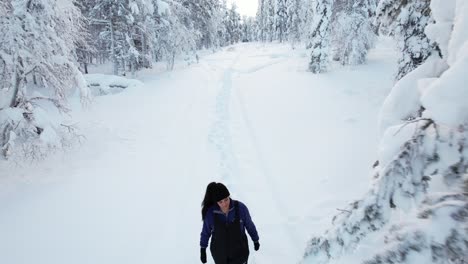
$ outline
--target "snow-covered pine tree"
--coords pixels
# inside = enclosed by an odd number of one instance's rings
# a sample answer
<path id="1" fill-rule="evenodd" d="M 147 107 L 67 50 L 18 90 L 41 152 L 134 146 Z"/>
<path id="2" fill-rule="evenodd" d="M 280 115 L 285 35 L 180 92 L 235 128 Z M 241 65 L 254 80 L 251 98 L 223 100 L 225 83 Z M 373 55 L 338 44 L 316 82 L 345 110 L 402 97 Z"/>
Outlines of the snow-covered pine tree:
<path id="1" fill-rule="evenodd" d="M 259 37 L 258 39 L 259 33 L 259 26 L 258 22 L 255 17 L 250 17 L 249 16 L 248 21 L 251 26 L 251 40 L 254 41 L 260 41 Z"/>
<path id="2" fill-rule="evenodd" d="M 296 43 L 297 43 L 301 41 L 301 26 L 302 22 L 301 15 L 301 9 L 303 8 L 301 5 L 302 0 L 288 0 L 287 3 L 287 9 L 288 19 L 287 23 L 288 33 L 288 39 L 291 43 L 294 49 L 295 42 Z"/>
<path id="3" fill-rule="evenodd" d="M 352 203 L 339 215 L 335 216 L 332 228 L 322 236 L 311 239 L 305 254 L 303 263 L 328 263 L 331 258 L 337 258 L 354 250 L 359 243 L 371 233 L 377 232 L 385 226 L 392 225 L 385 241 L 387 245 L 382 253 L 377 254 L 363 263 L 370 264 L 389 264 L 402 263 L 406 264 L 429 263 L 465 263 L 468 259 L 468 202 L 466 188 L 468 165 L 468 113 L 465 99 L 468 94 L 466 71 L 468 64 L 468 37 L 465 30 L 468 26 L 468 6 L 463 0 L 455 1 L 432 0 L 431 6 L 436 23 L 428 27 L 427 33 L 441 48 L 443 60 L 438 54 L 434 54 L 421 65 L 398 81 L 385 101 L 381 115 L 381 125 L 385 133 L 381 141 L 379 158 L 374 167 L 373 186 L 363 199 Z M 401 222 L 391 217 L 394 213 L 405 214 L 406 221 Z M 407 115 L 414 113 L 415 108 L 419 109 L 418 114 L 408 120 Z M 416 206 L 418 213 L 413 213 Z"/>
<path id="4" fill-rule="evenodd" d="M 309 242 L 304 257 L 304 264 L 314 263 L 321 264 L 328 263 L 331 258 L 337 258 L 352 251 L 360 241 L 370 233 L 381 229 L 389 220 L 392 208 L 403 206 L 406 199 L 422 199 L 423 195 L 427 188 L 427 182 L 428 178 L 424 177 L 430 157 L 424 153 L 424 147 L 426 143 L 425 130 L 432 126 L 432 122 L 423 122 L 419 124 L 408 125 L 403 132 L 409 133 L 415 129 L 421 130 L 403 144 L 403 148 L 390 161 L 380 160 L 374 171 L 374 181 L 371 189 L 362 200 L 355 201 L 342 210 L 342 213 L 333 217 L 333 227 L 322 236 L 312 238 Z"/>
<path id="5" fill-rule="evenodd" d="M 133 22 L 130 27 L 131 31 L 131 39 L 132 45 L 136 51 L 132 53 L 136 56 L 130 61 L 133 61 L 134 65 L 132 68 L 133 71 L 143 68 L 149 68 L 152 64 L 151 53 L 153 41 L 152 41 L 155 37 L 155 23 L 153 15 L 154 13 L 154 6 L 151 0 L 135 0 L 131 2 L 131 7 L 133 14 L 134 18 Z"/>
<path id="6" fill-rule="evenodd" d="M 403 222 L 394 223 L 386 237 L 387 249 L 369 259 L 366 264 L 381 264 L 400 263 L 405 264 L 428 263 L 454 263 L 461 264 L 468 263 L 468 194 L 466 185 L 468 180 L 468 117 L 465 98 L 468 94 L 466 71 L 468 64 L 468 36 L 465 31 L 468 26 L 468 4 L 462 0 L 432 0 L 431 8 L 435 23 L 427 26 L 426 34 L 432 41 L 436 41 L 441 50 L 442 60 L 434 60 L 430 58 L 422 65 L 433 69 L 433 80 L 425 82 L 421 78 L 419 83 L 407 88 L 418 89 L 421 93 L 419 99 L 421 106 L 421 119 L 433 120 L 435 131 L 425 136 L 432 139 L 431 148 L 435 154 L 430 177 L 436 180 L 430 186 L 427 197 L 418 207 L 418 213 Z M 398 91 L 398 99 L 404 98 L 404 92 Z M 419 71 L 417 67 L 413 72 Z"/>
<path id="7" fill-rule="evenodd" d="M 288 18 L 289 14 L 287 12 L 287 4 L 286 0 L 275 0 L 275 15 L 274 19 L 275 23 L 275 39 L 279 40 L 279 42 L 283 42 L 283 41 L 288 39 Z"/>
<path id="8" fill-rule="evenodd" d="M 275 27 L 274 18 L 275 11 L 274 8 L 274 0 L 259 0 L 258 9 L 256 19 L 258 21 L 259 39 L 264 42 L 268 41 L 271 42 L 274 38 L 274 25 Z"/>
<path id="9" fill-rule="evenodd" d="M 80 9 L 84 19 L 85 20 L 84 27 L 86 34 L 86 41 L 81 44 L 77 46 L 76 55 L 77 53 L 77 59 L 79 63 L 81 71 L 86 74 L 88 73 L 88 65 L 92 63 L 93 57 L 97 55 L 96 43 L 93 39 L 92 35 L 90 33 L 92 29 L 92 25 L 86 17 L 89 17 L 89 12 L 92 7 L 89 0 L 84 0 L 79 2 L 75 2 L 75 5 Z"/>
<path id="10" fill-rule="evenodd" d="M 181 2 L 183 7 L 189 10 L 189 17 L 185 18 L 192 20 L 189 22 L 183 22 L 187 24 L 191 23 L 199 36 L 197 40 L 197 49 L 215 47 L 218 43 L 217 32 L 219 24 L 218 21 L 219 21 L 218 17 L 221 6 L 219 0 L 186 0 Z"/>
<path id="11" fill-rule="evenodd" d="M 256 19 L 258 22 L 258 37 L 261 41 L 265 42 L 267 41 L 271 42 L 273 40 L 274 28 L 274 20 L 273 22 L 274 11 L 273 0 L 259 0 L 259 4 Z"/>
<path id="12" fill-rule="evenodd" d="M 342 42 L 343 40 L 340 33 L 344 31 L 341 25 L 337 25 L 336 27 L 332 27 L 331 32 L 331 52 L 334 61 L 339 61 L 340 59 L 340 53 L 339 51 L 341 46 L 343 46 Z M 340 19 L 340 15 L 344 15 L 342 14 L 345 13 L 348 8 L 348 4 L 350 0 L 335 0 L 333 6 L 331 18 L 331 21 L 333 21 L 338 24 Z"/>
<path id="13" fill-rule="evenodd" d="M 321 73 L 326 71 L 329 63 L 330 43 L 330 22 L 332 10 L 333 0 L 314 0 L 313 7 L 313 12 L 314 16 L 311 35 L 311 49 L 312 47 L 311 58 L 309 64 L 309 70 L 314 73 Z"/>
<path id="14" fill-rule="evenodd" d="M 448 263 L 463 264 L 467 263 L 468 257 L 468 234 L 467 230 L 468 214 L 468 196 L 459 192 L 455 193 L 433 195 L 427 198 L 422 204 L 418 216 L 412 222 L 408 222 L 395 225 L 391 228 L 384 242 L 390 246 L 385 251 L 374 256 L 369 260 L 364 261 L 364 264 L 390 264 L 403 263 L 407 264 L 428 263 Z"/>
<path id="15" fill-rule="evenodd" d="M 276 14 L 275 5 L 275 1 L 277 0 L 266 0 L 265 5 L 266 3 L 266 24 L 265 22 L 266 29 L 265 29 L 267 37 L 267 41 L 272 42 L 275 38 L 275 24 L 276 26 L 275 18 L 275 12 Z"/>
<path id="16" fill-rule="evenodd" d="M 60 148 L 76 139 L 73 127 L 64 124 L 60 112 L 67 112 L 66 98 L 78 88 L 81 92 L 82 99 L 86 99 L 88 95 L 85 82 L 77 66 L 75 50 L 78 44 L 84 42 L 83 23 L 81 14 L 72 1 L 64 0 L 10 0 L 2 2 L 1 10 L 5 15 L 0 16 L 0 79 L 2 89 L 0 91 L 0 145 L 2 158 L 19 157 L 25 157 L 35 159 L 43 157 L 48 151 Z"/>
<path id="17" fill-rule="evenodd" d="M 107 0 L 99 1 L 95 0 L 94 5 L 90 13 L 90 19 L 93 24 L 99 24 L 104 26 L 100 28 L 102 31 L 98 33 L 100 39 L 105 45 L 105 49 L 109 51 L 113 66 L 113 74 L 117 75 L 125 73 L 125 59 L 128 49 L 125 36 L 126 34 L 126 16 L 129 11 L 127 3 L 123 0 Z"/>
<path id="18" fill-rule="evenodd" d="M 13 6 L 10 0 L 0 2 L 0 51 L 3 51 L 0 54 L 0 71 L 1 75 L 0 82 L 0 87 L 3 87 L 0 90 L 0 112 L 7 108 L 15 102 L 14 93 L 15 93 L 14 89 L 13 84 L 16 78 L 14 66 L 12 65 L 13 61 L 13 55 L 16 51 L 8 47 L 11 43 L 11 38 L 15 33 L 11 28 L 18 22 L 12 17 L 13 11 Z M 4 146 L 4 142 L 2 141 L 2 145 L 0 146 Z M 2 137 L 4 138 L 5 136 L 3 132 Z"/>
<path id="19" fill-rule="evenodd" d="M 241 41 L 244 42 L 249 42 L 256 41 L 256 34 L 257 36 L 256 28 L 256 24 L 254 18 L 245 16 L 242 17 L 241 28 Z"/>
<path id="20" fill-rule="evenodd" d="M 235 3 L 234 2 L 229 10 L 228 10 L 226 19 L 224 21 L 224 25 L 226 29 L 226 38 L 227 36 L 226 43 L 229 45 L 239 42 L 241 39 L 242 32 L 241 29 L 241 25 L 240 21 L 241 19 L 239 14 L 237 11 L 237 7 Z"/>
<path id="21" fill-rule="evenodd" d="M 97 24 L 95 19 L 93 19 L 92 14 L 94 8 L 96 4 L 96 0 L 82 0 L 76 3 L 80 10 L 82 14 L 86 19 L 85 26 L 87 30 L 88 36 L 85 46 L 83 47 L 79 46 L 77 52 L 79 61 L 82 66 L 82 71 L 87 73 L 87 65 L 94 63 L 99 64 L 103 64 L 110 59 L 108 47 L 107 43 L 100 37 L 100 33 L 106 30 L 107 23 L 100 21 Z"/>
<path id="22" fill-rule="evenodd" d="M 153 36 L 154 21 L 152 15 L 154 11 L 154 7 L 152 1 L 148 0 L 104 0 L 100 1 L 94 0 L 92 9 L 89 13 L 90 22 L 94 25 L 98 25 L 93 29 L 100 30 L 98 33 L 100 39 L 105 46 L 104 49 L 110 51 L 110 56 L 113 63 L 113 73 L 116 75 L 121 74 L 125 76 L 128 70 L 133 74 L 138 69 L 142 67 L 149 67 L 150 63 L 149 59 L 151 50 L 151 40 Z"/>
<path id="23" fill-rule="evenodd" d="M 376 36 L 372 21 L 376 6 L 374 0 L 336 0 L 334 5 L 332 17 L 333 25 L 331 34 L 332 38 L 332 43 L 333 59 L 339 61 L 344 65 L 352 65 L 361 64 L 366 61 L 368 50 L 374 46 Z"/>
<path id="24" fill-rule="evenodd" d="M 389 34 L 395 38 L 401 55 L 398 64 L 398 71 L 396 75 L 396 80 L 400 79 L 408 73 L 423 63 L 430 55 L 434 50 L 434 45 L 431 44 L 424 31 L 431 18 L 430 0 L 382 0 L 378 3 L 376 18 L 376 25 L 379 29 L 381 33 Z"/>
<path id="25" fill-rule="evenodd" d="M 220 23 L 218 27 L 218 31 L 217 34 L 219 41 L 220 46 L 222 47 L 226 46 L 230 44 L 229 35 L 227 31 L 226 25 L 228 24 L 229 16 L 229 9 L 228 11 L 226 0 L 222 0 L 221 8 L 219 12 L 219 17 Z"/>
<path id="26" fill-rule="evenodd" d="M 308 1 L 300 0 L 300 7 L 301 5 L 300 12 L 300 16 L 302 21 L 300 28 L 301 35 L 301 39 L 305 42 L 305 45 L 306 49 L 310 49 L 312 46 L 312 33 L 314 30 L 314 28 L 310 26 L 313 25 L 314 21 L 314 8 L 315 2 L 313 1 Z"/>
<path id="27" fill-rule="evenodd" d="M 258 0 L 258 6 L 256 15 L 256 19 L 258 27 L 257 37 L 260 41 L 265 42 L 266 40 L 265 26 L 266 22 L 265 17 L 266 14 L 265 9 L 266 5 L 265 4 L 266 0 Z"/>
<path id="28" fill-rule="evenodd" d="M 190 10 L 183 5 L 183 1 L 178 2 L 179 0 L 165 2 L 165 1 L 158 0 L 160 8 L 157 9 L 159 16 L 156 29 L 155 48 L 156 49 L 155 53 L 158 58 L 166 60 L 168 69 L 173 69 L 176 56 L 182 54 L 186 54 L 190 56 L 194 55 L 197 47 L 197 42 L 200 38 L 200 34 L 195 30 L 191 20 L 187 19 L 190 15 Z"/>

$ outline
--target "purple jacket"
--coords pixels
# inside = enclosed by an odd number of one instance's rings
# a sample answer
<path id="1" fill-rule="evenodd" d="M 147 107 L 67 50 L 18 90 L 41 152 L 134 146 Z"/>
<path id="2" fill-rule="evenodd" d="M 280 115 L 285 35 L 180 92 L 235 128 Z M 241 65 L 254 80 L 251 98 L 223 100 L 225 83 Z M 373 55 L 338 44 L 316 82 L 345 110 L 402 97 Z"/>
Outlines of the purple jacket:
<path id="1" fill-rule="evenodd" d="M 224 221 L 234 222 L 235 216 L 235 212 L 234 203 L 235 201 L 231 199 L 230 202 L 230 208 L 227 216 L 221 211 L 220 207 L 216 204 L 208 209 L 205 218 L 203 222 L 203 226 L 202 231 L 200 237 L 200 246 L 203 248 L 207 248 L 209 239 L 214 230 L 214 217 L 218 217 Z M 247 207 L 242 202 L 238 201 L 240 219 L 241 227 L 241 231 L 245 233 L 245 228 L 252 239 L 255 242 L 259 240 L 259 237 L 255 226 L 252 220 Z"/>

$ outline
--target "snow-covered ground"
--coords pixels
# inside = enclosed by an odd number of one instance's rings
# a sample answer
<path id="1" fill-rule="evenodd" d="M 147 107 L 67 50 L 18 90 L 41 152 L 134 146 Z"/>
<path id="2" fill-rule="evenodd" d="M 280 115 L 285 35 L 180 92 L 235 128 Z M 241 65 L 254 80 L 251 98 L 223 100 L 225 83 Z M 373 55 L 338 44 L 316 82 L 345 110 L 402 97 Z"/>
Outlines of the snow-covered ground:
<path id="1" fill-rule="evenodd" d="M 74 117 L 86 138 L 81 145 L 65 153 L 58 153 L 39 163 L 23 164 L 0 163 L 0 263 L 17 264 L 124 264 L 165 263 L 182 264 L 199 262 L 199 237 L 201 226 L 200 204 L 207 184 L 212 180 L 226 183 L 234 199 L 239 199 L 248 205 L 260 236 L 261 250 L 251 253 L 250 264 L 295 263 L 301 259 L 307 240 L 315 233 L 322 233 L 328 226 L 333 215 L 350 200 L 360 197 L 368 188 L 370 168 L 377 155 L 378 131 L 377 116 L 383 101 L 392 85 L 396 57 L 390 41 L 385 39 L 370 54 L 368 64 L 350 68 L 334 67 L 328 74 L 314 75 L 306 71 L 309 52 L 291 49 L 288 45 L 272 44 L 239 44 L 201 58 L 199 63 L 167 72 L 144 71 L 138 75 L 144 86 L 130 87 L 117 94 L 94 98 L 94 104 L 83 110 L 75 103 Z"/>

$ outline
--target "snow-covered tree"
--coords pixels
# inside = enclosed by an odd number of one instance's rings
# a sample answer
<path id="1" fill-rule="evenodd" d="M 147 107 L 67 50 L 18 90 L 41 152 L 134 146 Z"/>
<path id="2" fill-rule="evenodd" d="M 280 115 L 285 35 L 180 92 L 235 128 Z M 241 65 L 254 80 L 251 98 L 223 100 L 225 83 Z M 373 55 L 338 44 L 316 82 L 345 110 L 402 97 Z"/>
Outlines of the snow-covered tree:
<path id="1" fill-rule="evenodd" d="M 289 14 L 287 12 L 287 1 L 285 0 L 276 0 L 275 5 L 275 15 L 274 19 L 275 23 L 275 39 L 279 40 L 281 42 L 288 39 L 288 18 Z"/>
<path id="2" fill-rule="evenodd" d="M 257 18 L 259 30 L 259 39 L 270 42 L 274 40 L 278 40 L 281 42 L 288 40 L 289 30 L 290 24 L 292 23 L 292 19 L 290 17 L 294 11 L 297 15 L 298 10 L 291 9 L 292 7 L 297 8 L 292 2 L 297 0 L 260 0 L 257 14 Z M 296 17 L 294 22 L 298 22 Z M 288 13 L 291 12 L 291 15 Z"/>
<path id="3" fill-rule="evenodd" d="M 300 0 L 290 0 L 288 1 L 287 2 L 287 9 L 288 19 L 287 23 L 288 33 L 288 39 L 292 44 L 294 48 L 294 43 L 300 42 L 302 38 L 302 34 L 301 27 L 305 16 L 301 16 L 301 11 L 304 7 L 301 5 L 302 1 Z"/>
<path id="4" fill-rule="evenodd" d="M 434 49 L 434 47 L 429 40 L 424 31 L 431 18 L 430 0 L 380 0 L 377 10 L 376 24 L 381 33 L 392 35 L 397 41 L 398 47 L 400 54 L 398 70 L 396 76 L 397 81 L 424 62 L 430 55 Z"/>
<path id="5" fill-rule="evenodd" d="M 166 60 L 167 62 L 168 69 L 173 69 L 176 56 L 182 54 L 186 54 L 189 56 L 195 56 L 197 42 L 200 38 L 200 34 L 195 30 L 191 20 L 187 19 L 190 14 L 190 10 L 185 7 L 182 2 L 172 1 L 167 1 L 159 4 L 158 10 L 159 14 L 156 30 L 156 37 L 154 42 L 156 57 Z"/>
<path id="6" fill-rule="evenodd" d="M 226 33 L 225 38 L 226 36 L 225 42 L 228 46 L 229 45 L 239 42 L 241 39 L 242 32 L 241 27 L 241 19 L 239 14 L 237 11 L 237 7 L 235 3 L 233 3 L 230 9 L 229 8 L 226 14 L 227 15 L 223 23 L 226 30 Z"/>
<path id="7" fill-rule="evenodd" d="M 223 0 L 222 6 L 220 12 L 220 25 L 218 28 L 218 32 L 217 34 L 219 42 L 219 46 L 223 47 L 229 45 L 230 45 L 229 35 L 227 31 L 226 25 L 228 24 L 229 16 L 229 11 L 226 5 L 226 0 Z"/>
<path id="8" fill-rule="evenodd" d="M 110 51 L 110 56 L 113 63 L 113 71 L 115 75 L 121 74 L 124 75 L 129 71 L 133 73 L 138 69 L 142 67 L 149 67 L 150 63 L 149 58 L 150 58 L 151 42 L 154 24 L 153 17 L 154 7 L 151 0 L 104 0 L 100 1 L 94 0 L 92 9 L 89 13 L 89 18 L 93 24 L 102 25 L 95 29 L 101 29 L 99 36 L 106 46 L 106 50 Z"/>
<path id="9" fill-rule="evenodd" d="M 75 53 L 76 47 L 84 42 L 83 20 L 79 10 L 74 6 L 72 1 L 60 0 L 9 0 L 2 3 L 0 10 L 4 15 L 0 16 L 0 144 L 2 157 L 7 158 L 17 155 L 32 158 L 40 158 L 50 150 L 60 148 L 69 143 L 73 139 L 74 128 L 63 123 L 59 112 L 67 112 L 66 98 L 76 90 L 80 89 L 83 100 L 87 97 L 87 88 L 84 80 L 77 66 Z"/>
<path id="10" fill-rule="evenodd" d="M 314 0 L 313 8 L 314 18 L 312 27 L 311 38 L 311 49 L 312 47 L 311 58 L 309 64 L 309 70 L 314 73 L 321 73 L 326 71 L 329 63 L 330 43 L 330 22 L 332 11 L 333 0 Z"/>
<path id="11" fill-rule="evenodd" d="M 91 25 L 86 18 L 89 13 L 91 7 L 90 0 L 84 0 L 79 2 L 75 2 L 75 5 L 80 9 L 83 16 L 84 22 L 83 28 L 85 29 L 86 35 L 86 40 L 81 44 L 77 46 L 76 52 L 81 71 L 86 74 L 88 73 L 88 66 L 92 61 L 97 52 L 97 50 L 91 34 L 90 35 L 91 29 Z"/>
<path id="12" fill-rule="evenodd" d="M 264 25 L 265 29 L 264 29 L 266 36 L 266 40 L 270 42 L 272 42 L 275 38 L 275 11 L 276 13 L 275 6 L 275 1 L 277 0 L 265 0 L 265 20 Z"/>
<path id="13" fill-rule="evenodd" d="M 313 25 L 314 21 L 314 9 L 315 1 L 306 1 L 300 0 L 300 12 L 299 12 L 301 19 L 300 30 L 301 36 L 301 40 L 305 42 L 305 47 L 309 50 L 312 46 L 312 33 L 314 30 L 314 28 L 310 26 Z"/>
<path id="14" fill-rule="evenodd" d="M 243 16 L 242 18 L 241 29 L 241 35 L 242 33 L 241 41 L 243 42 L 247 42 L 256 41 L 257 39 L 257 27 L 255 19 L 252 17 Z"/>
<path id="15" fill-rule="evenodd" d="M 258 5 L 257 9 L 256 18 L 255 18 L 257 22 L 258 28 L 257 37 L 259 40 L 260 41 L 264 42 L 266 38 L 265 37 L 265 25 L 264 27 L 265 19 L 264 14 L 266 13 L 264 12 L 265 6 L 265 0 L 258 0 Z"/>
<path id="16" fill-rule="evenodd" d="M 418 207 L 418 214 L 407 221 L 400 223 L 395 223 L 391 231 L 396 230 L 396 236 L 388 235 L 386 242 L 389 246 L 386 251 L 371 258 L 367 263 L 417 263 L 414 259 L 418 258 L 419 263 L 425 262 L 436 263 L 466 263 L 468 259 L 468 198 L 466 190 L 468 171 L 468 118 L 466 101 L 462 99 L 468 95 L 466 71 L 468 64 L 468 37 L 466 30 L 468 23 L 468 6 L 465 1 L 454 0 L 450 1 L 432 0 L 430 7 L 435 21 L 427 27 L 425 32 L 431 41 L 435 41 L 440 48 L 442 59 L 439 58 L 439 54 L 434 54 L 430 57 L 420 66 L 406 76 L 402 78 L 400 82 L 408 78 L 419 79 L 405 87 L 418 91 L 418 100 L 421 107 L 420 116 L 416 120 L 431 120 L 434 124 L 434 132 L 426 136 L 434 139 L 430 149 L 434 154 L 434 160 L 429 175 L 434 181 L 425 199 Z M 407 108 L 399 110 L 397 118 L 403 118 L 414 110 Z M 400 100 L 405 98 L 404 91 L 396 91 L 393 100 Z M 388 111 L 393 111 L 392 103 L 388 102 L 383 110 Z M 388 257 L 400 254 L 404 251 L 404 257 L 396 260 Z M 428 78 L 433 81 L 422 82 Z"/>
<path id="17" fill-rule="evenodd" d="M 365 62 L 367 55 L 369 49 L 373 47 L 376 38 L 375 31 L 371 20 L 376 8 L 374 0 L 336 0 L 334 4 L 334 9 L 332 17 L 333 25 L 331 35 L 333 58 L 339 61 L 344 65 L 350 65 L 361 64 Z"/>
<path id="18" fill-rule="evenodd" d="M 468 200 L 466 190 L 468 170 L 468 109 L 465 99 L 468 95 L 466 68 L 468 67 L 468 36 L 465 31 L 468 26 L 468 4 L 462 0 L 432 0 L 431 6 L 436 24 L 429 25 L 425 33 L 440 47 L 442 58 L 437 54 L 433 54 L 418 67 L 398 81 L 385 101 L 380 116 L 381 131 L 385 131 L 381 140 L 379 157 L 374 166 L 372 189 L 361 199 L 352 203 L 333 219 L 333 227 L 322 236 L 311 239 L 306 250 L 303 263 L 328 263 L 330 259 L 340 257 L 344 254 L 352 252 L 361 241 L 372 233 L 388 230 L 385 241 L 387 245 L 382 251 L 363 263 L 367 264 L 466 263 L 468 256 Z M 397 213 L 405 217 L 391 217 Z"/>
<path id="19" fill-rule="evenodd" d="M 256 18 L 258 25 L 258 39 L 262 41 L 272 41 L 273 39 L 274 22 L 273 19 L 274 11 L 273 0 L 259 0 L 258 9 Z"/>
<path id="20" fill-rule="evenodd" d="M 189 11 L 188 15 L 185 19 L 190 21 L 196 33 L 199 37 L 197 40 L 197 48 L 210 48 L 218 45 L 217 38 L 217 32 L 219 25 L 219 21 L 218 16 L 222 14 L 219 13 L 221 6 L 220 2 L 217 0 L 186 0 L 184 1 L 180 1 L 183 7 Z M 186 21 L 183 23 L 188 24 L 188 22 Z"/>

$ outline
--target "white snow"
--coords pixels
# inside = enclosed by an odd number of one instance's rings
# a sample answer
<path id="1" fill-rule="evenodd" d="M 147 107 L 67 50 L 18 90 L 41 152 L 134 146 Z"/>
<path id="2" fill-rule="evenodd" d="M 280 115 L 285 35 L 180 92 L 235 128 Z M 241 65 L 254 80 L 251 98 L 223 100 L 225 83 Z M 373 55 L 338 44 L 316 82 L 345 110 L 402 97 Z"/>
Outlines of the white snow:
<path id="1" fill-rule="evenodd" d="M 467 72 L 468 66 L 468 41 L 467 41 L 459 53 L 457 61 L 435 81 L 431 85 L 421 99 L 423 104 L 428 111 L 428 115 L 430 116 L 440 123 L 454 127 L 468 123 L 468 105 L 467 101 L 468 95 L 468 76 Z"/>
<path id="2" fill-rule="evenodd" d="M 130 1 L 129 4 L 130 10 L 131 8 L 131 13 L 134 14 L 138 15 L 140 12 L 139 8 L 137 3 L 133 1 Z"/>
<path id="3" fill-rule="evenodd" d="M 7 99 L 10 98 L 13 93 L 13 89 L 10 89 L 6 87 L 0 87 L 0 109 L 8 107 L 11 102 Z"/>
<path id="4" fill-rule="evenodd" d="M 415 132 L 418 126 L 417 122 L 404 125 L 397 125 L 389 127 L 385 132 L 382 138 L 382 142 L 379 147 L 378 160 L 383 166 L 387 165 L 390 161 L 394 159 L 397 154 L 402 150 L 400 149 L 404 144 Z"/>
<path id="5" fill-rule="evenodd" d="M 437 0 L 433 0 L 431 3 L 431 10 L 435 23 L 428 24 L 425 30 L 426 35 L 431 39 L 437 42 L 440 49 L 444 57 L 448 55 L 448 46 L 450 37 L 452 33 L 453 23 L 455 16 L 455 9 L 456 1 Z"/>
<path id="6" fill-rule="evenodd" d="M 431 55 L 424 63 L 414 70 L 409 73 L 396 83 L 388 97 L 386 98 L 380 111 L 379 126 L 380 133 L 384 133 L 386 129 L 392 126 L 401 124 L 417 116 L 417 112 L 421 107 L 420 98 L 421 94 L 418 93 L 422 90 L 418 88 L 418 80 L 423 79 L 437 77 L 448 68 L 447 67 L 446 63 L 436 55 Z"/>
<path id="7" fill-rule="evenodd" d="M 370 51 L 368 64 L 346 68 L 334 66 L 327 74 L 314 75 L 307 71 L 309 52 L 301 49 L 291 50 L 288 44 L 241 44 L 201 58 L 199 63 L 172 72 L 158 73 L 147 71 L 140 73 L 141 83 L 112 96 L 97 97 L 87 109 L 74 106 L 73 117 L 85 138 L 81 145 L 65 153 L 54 154 L 42 162 L 17 165 L 0 161 L 0 263 L 31 264 L 199 263 L 198 243 L 201 227 L 200 204 L 207 184 L 211 181 L 221 181 L 227 184 L 233 197 L 247 204 L 259 231 L 261 247 L 259 252 L 251 251 L 250 263 L 294 263 L 301 259 L 305 245 L 311 234 L 323 232 L 338 209 L 349 201 L 361 196 L 368 188 L 370 169 L 377 156 L 378 130 L 377 122 L 379 109 L 391 86 L 396 63 L 392 43 L 386 39 L 379 42 L 376 50 Z M 94 75 L 96 82 L 109 83 L 107 77 Z"/>
<path id="8" fill-rule="evenodd" d="M 456 8 L 454 21 L 456 21 L 453 28 L 453 32 L 449 44 L 449 49 L 448 64 L 451 65 L 460 57 L 458 56 L 463 56 L 462 52 L 466 52 L 466 48 L 465 44 L 468 39 L 468 16 L 466 15 L 468 12 L 468 2 L 464 0 L 456 0 Z M 451 7 L 449 6 L 444 8 Z"/>
<path id="9" fill-rule="evenodd" d="M 138 87 L 143 85 L 142 82 L 134 79 L 130 79 L 123 77 L 113 75 L 95 74 L 88 74 L 83 76 L 90 90 L 92 95 L 97 96 L 111 94 L 120 93 L 125 89 Z"/>
<path id="10" fill-rule="evenodd" d="M 161 15 L 165 13 L 169 14 L 170 12 L 170 7 L 168 3 L 164 0 L 157 0 L 156 2 L 158 13 Z"/>
<path id="11" fill-rule="evenodd" d="M 443 42 L 442 46 L 450 68 L 431 84 L 426 89 L 421 99 L 422 103 L 428 110 L 427 116 L 442 124 L 454 127 L 468 123 L 468 105 L 466 99 L 468 96 L 468 86 L 466 85 L 468 81 L 467 71 L 468 63 L 468 15 L 468 3 L 465 1 L 456 1 L 456 7 L 453 3 L 445 6 L 436 1 L 433 7 L 436 11 L 436 18 L 442 22 L 442 27 L 438 20 L 434 27 L 446 28 L 443 23 L 452 24 L 453 29 L 448 44 L 448 48 L 444 48 L 447 42 Z M 450 21 L 450 17 L 454 12 L 453 25 Z M 433 34 L 438 36 L 437 30 Z"/>

